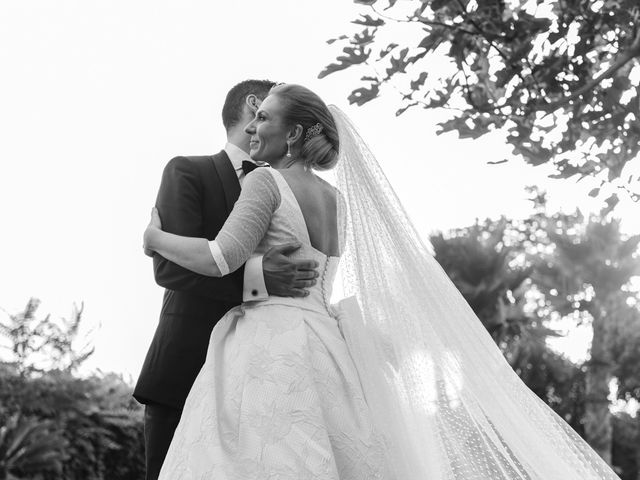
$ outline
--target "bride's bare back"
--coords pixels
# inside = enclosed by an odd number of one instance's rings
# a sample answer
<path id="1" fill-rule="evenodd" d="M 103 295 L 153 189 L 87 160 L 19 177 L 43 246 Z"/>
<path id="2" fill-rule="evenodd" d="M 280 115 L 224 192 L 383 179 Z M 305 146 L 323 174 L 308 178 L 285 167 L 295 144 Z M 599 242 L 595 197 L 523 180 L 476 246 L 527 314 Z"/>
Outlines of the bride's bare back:
<path id="1" fill-rule="evenodd" d="M 335 188 L 327 182 L 314 174 L 296 169 L 283 169 L 278 171 L 284 178 L 294 195 L 302 213 L 306 224 L 311 244 L 315 249 L 329 256 L 340 256 L 337 220 L 337 200 Z"/>

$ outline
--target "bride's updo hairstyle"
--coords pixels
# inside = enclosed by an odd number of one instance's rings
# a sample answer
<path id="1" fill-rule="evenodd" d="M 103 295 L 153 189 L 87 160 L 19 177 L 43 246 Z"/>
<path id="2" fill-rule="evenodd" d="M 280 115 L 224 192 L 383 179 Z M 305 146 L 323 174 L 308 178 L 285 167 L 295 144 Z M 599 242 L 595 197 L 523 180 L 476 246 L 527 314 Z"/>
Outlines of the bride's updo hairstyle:
<path id="1" fill-rule="evenodd" d="M 336 165 L 338 158 L 339 145 L 338 132 L 333 117 L 324 101 L 316 94 L 307 88 L 296 84 L 281 84 L 273 87 L 270 91 L 270 95 L 277 96 L 283 106 L 283 120 L 293 125 L 299 124 L 304 128 L 301 137 L 296 143 L 301 146 L 300 153 L 306 167 L 318 170 L 327 170 L 332 168 Z"/>

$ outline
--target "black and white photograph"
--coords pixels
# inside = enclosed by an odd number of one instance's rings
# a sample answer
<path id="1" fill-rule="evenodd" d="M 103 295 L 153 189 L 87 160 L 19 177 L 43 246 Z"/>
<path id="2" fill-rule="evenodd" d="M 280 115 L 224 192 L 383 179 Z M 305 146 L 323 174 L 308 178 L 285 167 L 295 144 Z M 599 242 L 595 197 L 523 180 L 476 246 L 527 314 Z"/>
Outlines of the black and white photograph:
<path id="1" fill-rule="evenodd" d="M 0 246 L 0 480 L 640 480 L 640 2 L 631 0 L 239 0 L 233 2 L 144 0 L 3 0 L 0 4 L 0 213 L 4 229 Z"/>

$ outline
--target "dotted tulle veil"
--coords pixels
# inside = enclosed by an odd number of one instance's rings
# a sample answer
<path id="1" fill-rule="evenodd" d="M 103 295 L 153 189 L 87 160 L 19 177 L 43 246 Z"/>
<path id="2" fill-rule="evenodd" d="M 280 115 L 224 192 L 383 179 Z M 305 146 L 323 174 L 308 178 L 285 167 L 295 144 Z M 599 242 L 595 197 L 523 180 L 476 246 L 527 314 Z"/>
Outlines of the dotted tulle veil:
<path id="1" fill-rule="evenodd" d="M 331 110 L 339 129 L 340 159 L 335 169 L 336 185 L 341 193 L 339 204 L 344 250 L 341 262 L 343 290 L 352 297 L 342 301 L 337 308 L 340 324 L 359 372 L 368 403 L 387 446 L 391 478 L 398 480 L 516 480 L 582 480 L 619 479 L 611 469 L 568 424 L 526 387 L 507 362 L 477 317 L 430 253 L 413 226 L 374 156 L 344 113 L 332 105 Z"/>

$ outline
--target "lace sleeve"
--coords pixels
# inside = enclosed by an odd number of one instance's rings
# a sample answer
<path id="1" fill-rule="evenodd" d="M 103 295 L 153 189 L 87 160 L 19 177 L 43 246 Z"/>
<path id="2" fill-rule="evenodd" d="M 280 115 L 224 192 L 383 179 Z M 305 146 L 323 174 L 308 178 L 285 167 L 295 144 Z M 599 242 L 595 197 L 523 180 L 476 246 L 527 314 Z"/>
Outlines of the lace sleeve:
<path id="1" fill-rule="evenodd" d="M 222 276 L 234 271 L 244 264 L 261 241 L 269 226 L 272 215 L 280 205 L 281 198 L 277 184 L 272 172 L 267 168 L 258 168 L 246 176 L 240 196 L 227 220 L 214 240 L 209 243 L 209 247 Z"/>

